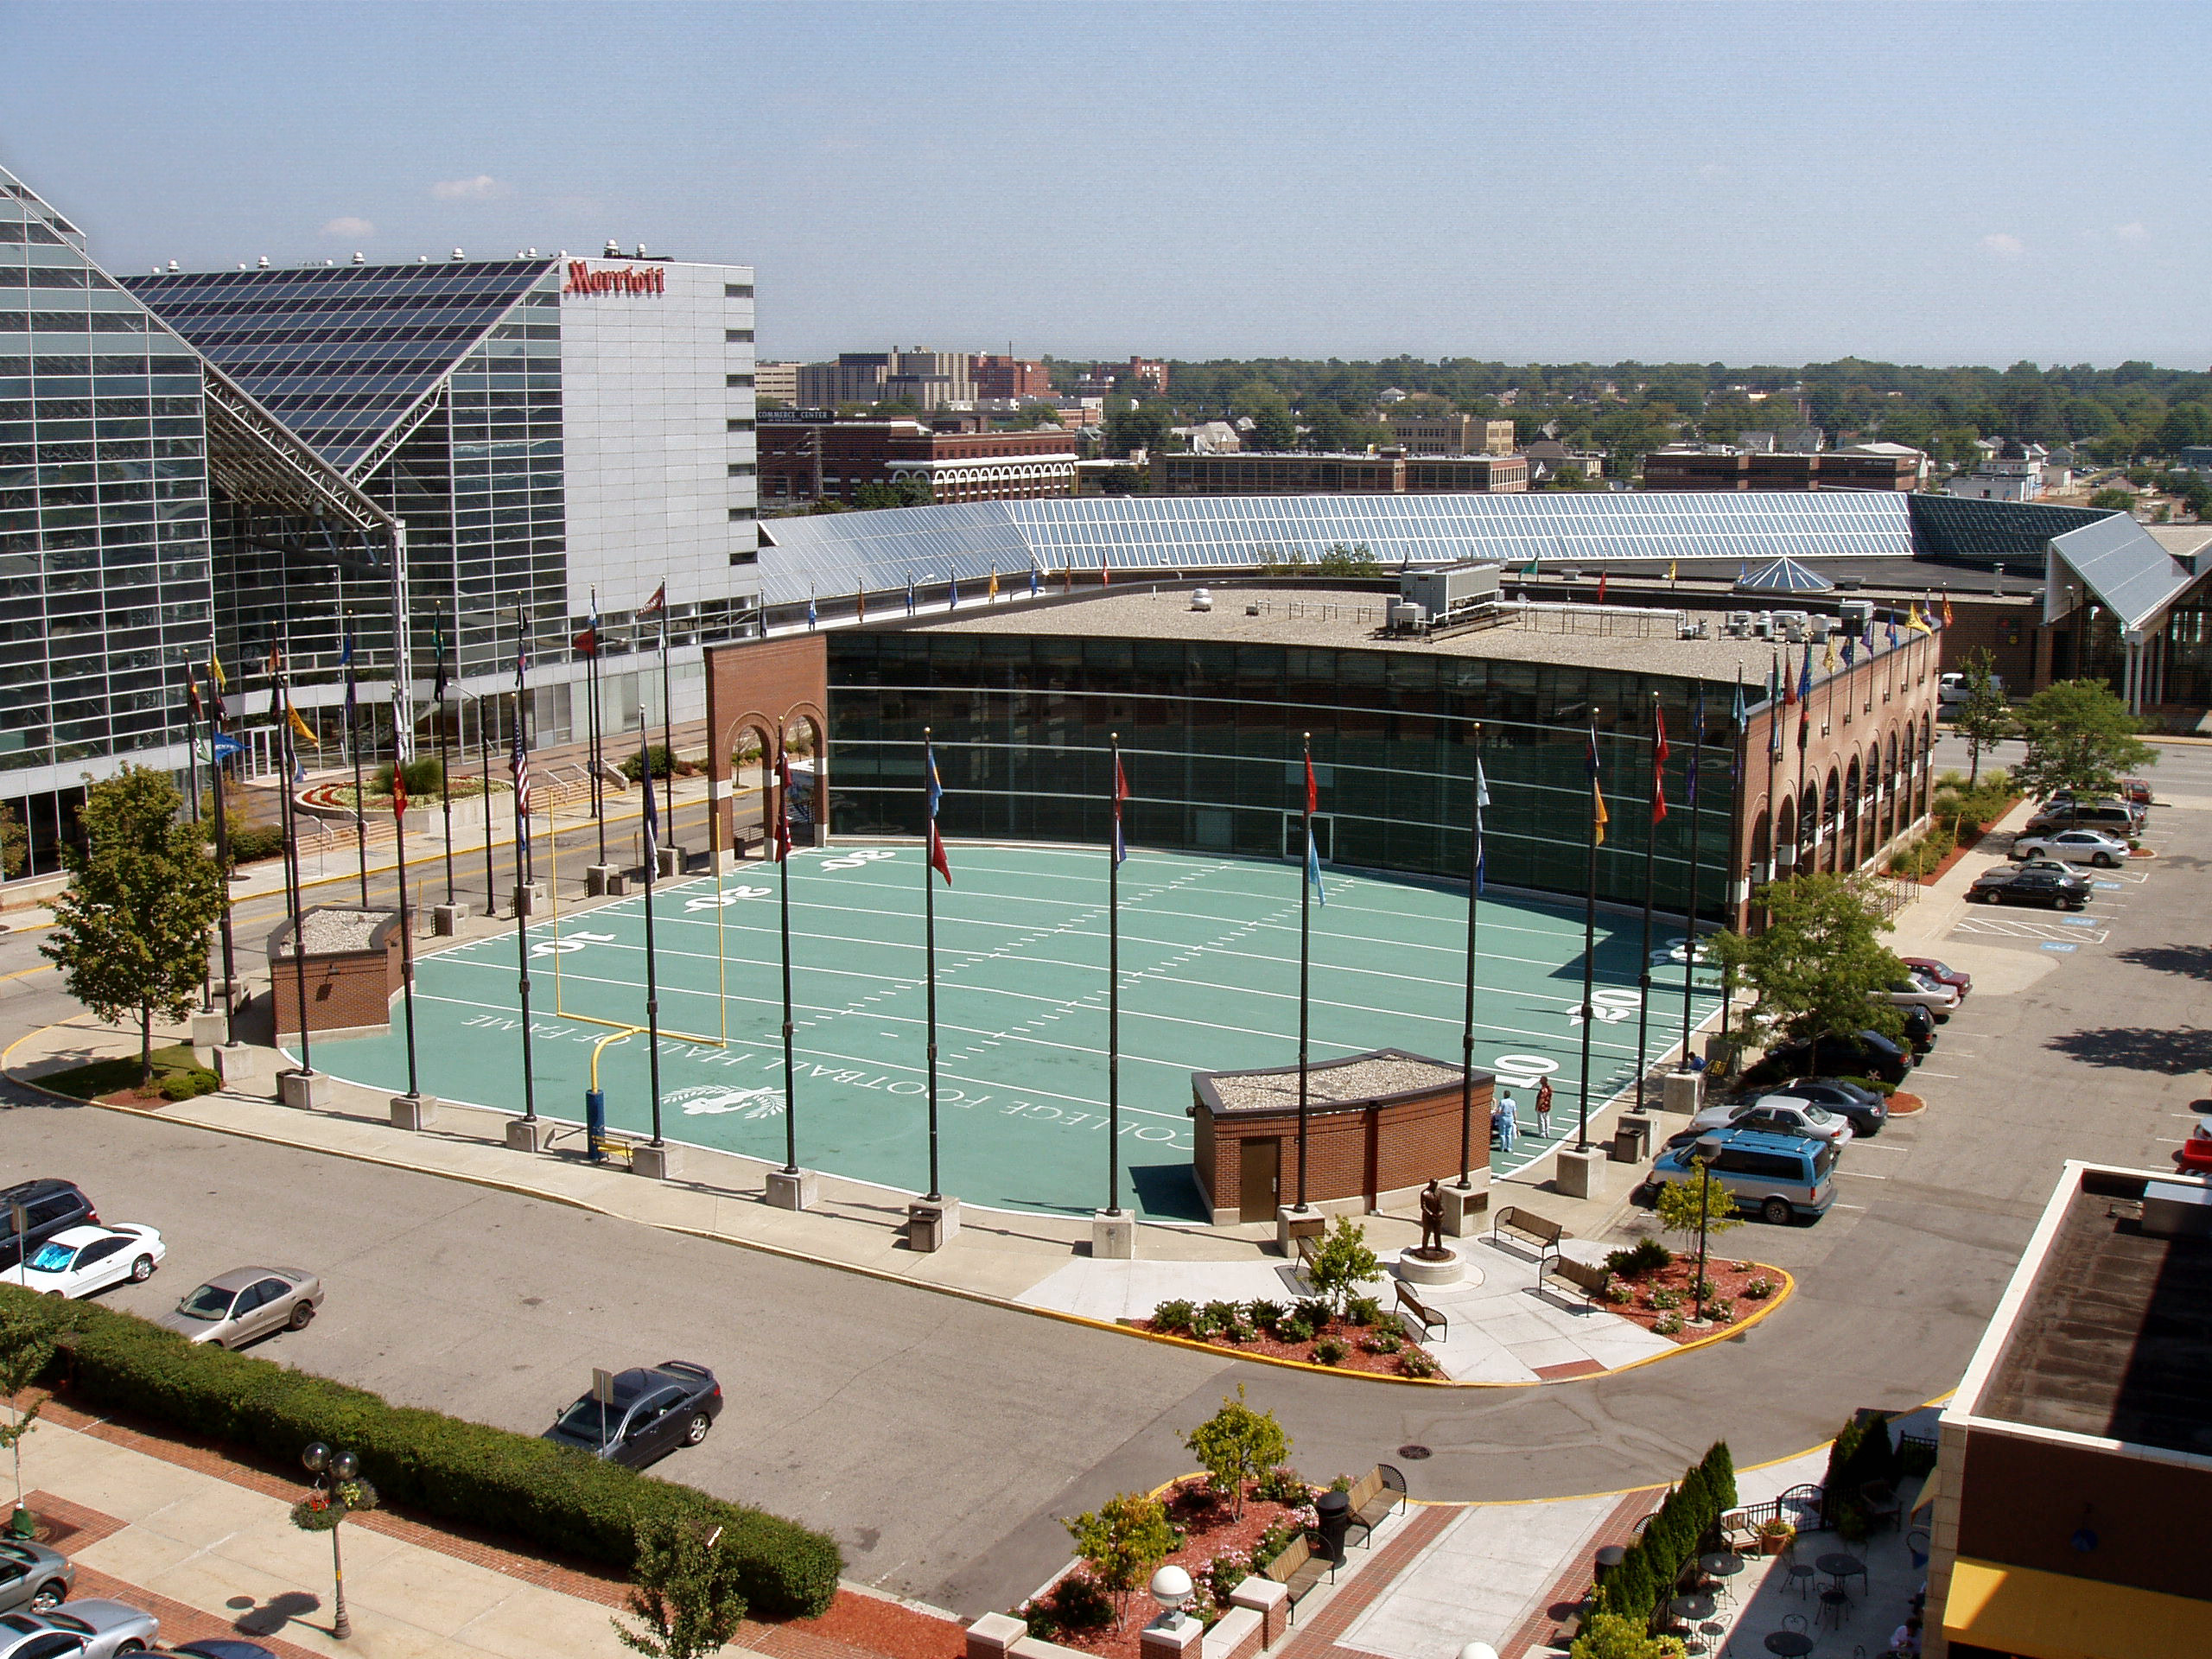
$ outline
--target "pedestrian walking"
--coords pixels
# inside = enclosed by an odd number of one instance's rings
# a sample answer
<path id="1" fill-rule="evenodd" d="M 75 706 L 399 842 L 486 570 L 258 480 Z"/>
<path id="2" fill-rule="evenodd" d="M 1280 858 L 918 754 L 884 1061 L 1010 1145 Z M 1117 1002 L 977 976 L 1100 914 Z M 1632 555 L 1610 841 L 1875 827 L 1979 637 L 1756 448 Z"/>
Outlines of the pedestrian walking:
<path id="1" fill-rule="evenodd" d="M 1503 1150 L 1510 1151 L 1516 1149 L 1519 1128 L 1516 1103 L 1509 1090 L 1499 1094 L 1494 1109 L 1494 1142 Z"/>
<path id="2" fill-rule="evenodd" d="M 1540 1081 L 1535 1102 L 1538 1135 L 1540 1139 L 1548 1136 L 1554 1092 L 1553 1084 L 1548 1076 Z"/>

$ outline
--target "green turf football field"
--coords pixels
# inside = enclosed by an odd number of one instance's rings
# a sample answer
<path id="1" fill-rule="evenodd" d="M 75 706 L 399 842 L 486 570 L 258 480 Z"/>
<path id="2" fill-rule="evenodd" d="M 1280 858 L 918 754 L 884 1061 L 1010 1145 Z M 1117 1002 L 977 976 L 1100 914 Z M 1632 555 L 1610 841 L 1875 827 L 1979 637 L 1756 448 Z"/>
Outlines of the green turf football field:
<path id="1" fill-rule="evenodd" d="M 1106 1202 L 1107 867 L 1100 849 L 957 843 L 949 849 L 955 886 L 936 887 L 942 1189 L 972 1205 L 1062 1213 L 1088 1212 Z M 1155 1220 L 1204 1219 L 1190 1173 L 1192 1072 L 1295 1064 L 1300 871 L 1296 864 L 1133 851 L 1121 871 L 1121 1141 L 1126 1202 Z M 803 1166 L 911 1192 L 927 1188 L 922 852 L 912 844 L 796 853 L 791 863 L 798 1156 Z M 653 899 L 661 1006 L 663 1121 L 667 1138 L 783 1162 L 785 1139 L 776 867 L 754 864 L 733 875 L 658 884 Z M 1330 871 L 1312 917 L 1311 1058 L 1316 1062 L 1389 1046 L 1457 1064 L 1461 1049 L 1465 897 L 1411 880 Z M 1526 1134 L 1493 1166 L 1514 1168 L 1573 1133 L 1580 1085 L 1580 906 L 1486 894 L 1481 906 L 1476 1060 L 1497 1071 L 1531 1125 L 1535 1080 L 1550 1074 L 1557 1094 L 1549 1141 Z M 592 1048 L 616 1025 L 644 1023 L 644 899 L 637 894 L 531 927 L 533 1065 L 540 1113 L 581 1121 Z M 419 957 L 416 1008 L 422 1089 L 438 1098 L 522 1109 L 517 944 L 511 931 Z M 1599 912 L 1592 1108 L 1633 1071 L 1641 918 Z M 391 1035 L 316 1043 L 318 1069 L 382 1089 L 404 1089 L 406 1073 L 397 1001 Z M 644 1130 L 651 1121 L 645 1039 L 638 1034 L 607 1046 L 600 1065 L 611 1126 Z M 1679 1037 L 1682 1015 L 1678 931 L 1656 933 L 1652 1051 Z M 1692 1016 L 1709 1014 L 1714 999 L 1700 988 Z"/>

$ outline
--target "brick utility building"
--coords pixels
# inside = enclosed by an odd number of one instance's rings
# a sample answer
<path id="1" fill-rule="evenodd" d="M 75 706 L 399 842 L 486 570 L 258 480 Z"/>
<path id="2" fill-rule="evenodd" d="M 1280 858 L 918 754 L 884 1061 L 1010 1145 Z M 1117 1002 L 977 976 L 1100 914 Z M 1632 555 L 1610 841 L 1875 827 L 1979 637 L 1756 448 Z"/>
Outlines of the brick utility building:
<path id="1" fill-rule="evenodd" d="M 1481 455 L 1317 454 L 1297 453 L 1242 453 L 1228 454 L 1167 454 L 1154 456 L 1151 467 L 1154 493 L 1168 496 L 1214 496 L 1516 493 L 1528 488 L 1528 463 L 1520 457 Z"/>
<path id="2" fill-rule="evenodd" d="M 1515 424 L 1510 420 L 1488 419 L 1459 413 L 1438 415 L 1393 413 L 1387 419 L 1395 442 L 1414 455 L 1512 455 L 1515 452 Z"/>
<path id="3" fill-rule="evenodd" d="M 990 354 L 978 354 L 973 359 L 972 378 L 976 397 L 1051 401 L 1054 397 L 1048 369 L 1043 361 Z"/>
<path id="4" fill-rule="evenodd" d="M 1920 452 L 1891 445 L 1871 445 L 1824 453 L 1766 453 L 1696 449 L 1662 449 L 1647 454 L 1643 463 L 1643 486 L 1650 491 L 1804 491 L 1824 489 L 1913 491 L 1924 477 L 1926 460 Z"/>
<path id="5" fill-rule="evenodd" d="M 1062 429 L 1020 432 L 934 431 L 916 422 L 901 420 L 842 422 L 800 419 L 763 422 L 758 432 L 761 500 L 769 506 L 793 506 L 829 499 L 851 505 L 862 485 L 890 485 L 913 475 L 926 480 L 937 503 L 1001 501 L 1065 497 L 1072 494 L 1077 454 L 1072 435 Z"/>
<path id="6" fill-rule="evenodd" d="M 2212 1576 L 2205 1567 L 2199 1518 L 2212 1508 L 2212 1192 L 2202 1179 L 2069 1162 L 1941 1424 L 1937 1466 L 1913 1507 L 1930 1529 L 1925 1653 L 1932 1659 L 2077 1659 L 2092 1654 L 2174 1659 L 2205 1654 L 2212 1623 Z"/>

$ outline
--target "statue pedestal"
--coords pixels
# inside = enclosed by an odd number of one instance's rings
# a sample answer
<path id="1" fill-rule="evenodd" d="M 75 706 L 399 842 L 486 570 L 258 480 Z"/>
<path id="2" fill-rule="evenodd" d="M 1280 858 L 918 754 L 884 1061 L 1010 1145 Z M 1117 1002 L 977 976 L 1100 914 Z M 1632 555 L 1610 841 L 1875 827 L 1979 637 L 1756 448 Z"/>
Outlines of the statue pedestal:
<path id="1" fill-rule="evenodd" d="M 1400 1250 L 1393 1265 L 1398 1276 L 1410 1284 L 1432 1287 L 1460 1284 L 1469 1276 L 1466 1263 L 1456 1247 L 1446 1245 L 1442 1259 L 1426 1258 L 1414 1249 Z M 1480 1274 L 1476 1274 L 1475 1281 L 1480 1283 Z"/>
<path id="2" fill-rule="evenodd" d="M 1490 1205 L 1490 1170 L 1484 1168 L 1469 1171 L 1469 1185 L 1464 1188 L 1454 1183 L 1446 1183 L 1440 1188 L 1444 1204 L 1443 1230 L 1448 1237 L 1463 1237 L 1483 1230 Z"/>

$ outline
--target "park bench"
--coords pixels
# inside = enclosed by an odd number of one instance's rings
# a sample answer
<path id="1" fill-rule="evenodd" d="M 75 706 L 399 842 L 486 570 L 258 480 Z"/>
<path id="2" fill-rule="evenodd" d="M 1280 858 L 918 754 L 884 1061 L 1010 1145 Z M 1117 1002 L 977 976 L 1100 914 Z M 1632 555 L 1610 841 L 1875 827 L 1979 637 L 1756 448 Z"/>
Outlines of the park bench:
<path id="1" fill-rule="evenodd" d="M 1593 1304 L 1602 1296 L 1611 1278 L 1611 1270 L 1604 1266 L 1583 1262 L 1554 1253 L 1547 1274 L 1571 1284 L 1582 1290 L 1587 1302 Z"/>
<path id="2" fill-rule="evenodd" d="M 1567 1231 L 1560 1224 L 1519 1206 L 1505 1206 L 1497 1212 L 1493 1220 L 1492 1238 L 1494 1243 L 1500 1231 L 1514 1233 L 1538 1246 L 1540 1261 L 1544 1252 L 1554 1252 Z"/>
<path id="3" fill-rule="evenodd" d="M 1294 1240 L 1299 1264 L 1299 1269 L 1302 1275 L 1310 1269 L 1315 1259 L 1322 1240 L 1322 1235 L 1317 1232 L 1299 1232 Z"/>
<path id="4" fill-rule="evenodd" d="M 1298 1603 L 1325 1578 L 1332 1581 L 1336 1565 L 1332 1560 L 1313 1550 L 1308 1532 L 1299 1535 L 1262 1570 L 1262 1577 L 1286 1588 L 1294 1623 Z"/>
<path id="5" fill-rule="evenodd" d="M 1393 1466 L 1378 1464 L 1349 1489 L 1347 1525 L 1359 1527 L 1363 1542 L 1370 1538 L 1374 1525 L 1405 1507 L 1408 1489 L 1402 1473 Z"/>
<path id="6" fill-rule="evenodd" d="M 1405 1281 L 1395 1281 L 1395 1310 L 1409 1316 L 1420 1325 L 1422 1342 L 1429 1341 L 1434 1332 L 1441 1331 L 1448 1339 L 1448 1319 L 1442 1313 L 1421 1300 Z"/>

